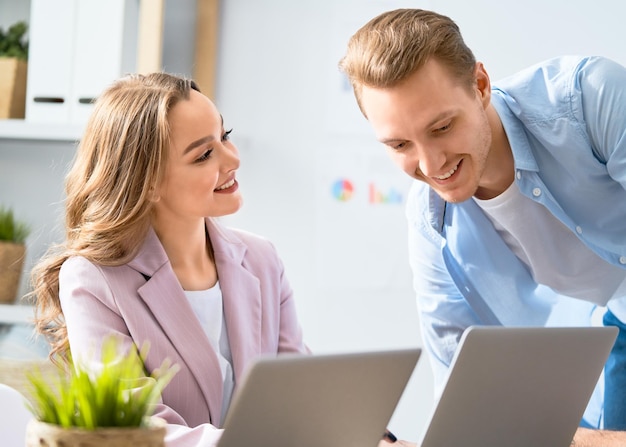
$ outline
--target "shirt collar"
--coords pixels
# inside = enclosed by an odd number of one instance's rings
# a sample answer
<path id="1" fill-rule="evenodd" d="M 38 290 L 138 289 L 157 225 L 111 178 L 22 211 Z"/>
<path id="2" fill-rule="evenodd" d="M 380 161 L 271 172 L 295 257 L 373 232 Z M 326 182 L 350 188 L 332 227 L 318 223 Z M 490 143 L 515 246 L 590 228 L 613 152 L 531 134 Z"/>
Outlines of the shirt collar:
<path id="1" fill-rule="evenodd" d="M 493 88 L 492 93 L 492 103 L 499 116 L 512 149 L 516 171 L 518 169 L 537 172 L 539 169 L 531 148 L 526 132 L 520 117 L 521 113 L 520 108 L 515 99 L 510 96 L 505 92 L 497 88 Z"/>

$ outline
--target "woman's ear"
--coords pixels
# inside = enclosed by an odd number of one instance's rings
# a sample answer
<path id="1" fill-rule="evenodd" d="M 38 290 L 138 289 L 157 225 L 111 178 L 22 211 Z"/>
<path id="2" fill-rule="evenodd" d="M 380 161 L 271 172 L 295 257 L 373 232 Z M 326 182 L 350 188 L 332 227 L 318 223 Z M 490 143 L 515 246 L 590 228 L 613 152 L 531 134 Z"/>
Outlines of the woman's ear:
<path id="1" fill-rule="evenodd" d="M 155 188 L 154 187 L 150 187 L 148 191 L 148 199 L 150 202 L 157 203 L 160 199 L 160 195 L 157 193 Z"/>

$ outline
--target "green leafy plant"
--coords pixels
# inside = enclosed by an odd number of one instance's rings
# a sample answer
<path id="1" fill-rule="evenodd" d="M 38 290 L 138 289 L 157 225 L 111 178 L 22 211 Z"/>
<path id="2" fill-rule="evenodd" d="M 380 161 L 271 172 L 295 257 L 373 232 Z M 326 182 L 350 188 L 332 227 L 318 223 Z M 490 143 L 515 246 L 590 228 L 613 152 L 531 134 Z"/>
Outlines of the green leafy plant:
<path id="1" fill-rule="evenodd" d="M 15 218 L 14 215 L 13 210 L 10 208 L 0 206 L 0 241 L 5 241 L 19 244 L 23 244 L 30 233 L 30 228 L 26 223 Z"/>
<path id="2" fill-rule="evenodd" d="M 19 21 L 9 27 L 7 31 L 0 28 L 0 57 L 13 57 L 25 60 L 28 58 L 28 43 L 25 36 L 29 26 L 23 21 Z"/>
<path id="3" fill-rule="evenodd" d="M 139 353 L 135 351 L 121 355 L 116 338 L 110 337 L 103 342 L 101 353 L 101 362 L 97 371 L 90 370 L 85 365 L 72 363 L 70 358 L 69 372 L 59 369 L 58 375 L 43 374 L 40 370 L 29 371 L 26 375 L 31 386 L 29 404 L 32 412 L 39 421 L 57 425 L 65 428 L 76 427 L 91 430 L 103 427 L 140 427 L 146 424 L 163 390 L 179 368 L 167 360 L 151 375 L 145 375 L 143 361 L 148 349 L 146 344 Z"/>

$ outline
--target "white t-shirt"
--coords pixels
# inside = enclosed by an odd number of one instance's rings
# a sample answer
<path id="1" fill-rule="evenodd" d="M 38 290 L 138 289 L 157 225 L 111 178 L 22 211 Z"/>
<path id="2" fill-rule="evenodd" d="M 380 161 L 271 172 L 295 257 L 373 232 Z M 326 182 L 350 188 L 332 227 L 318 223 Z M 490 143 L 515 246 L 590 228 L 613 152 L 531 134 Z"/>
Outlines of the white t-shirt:
<path id="1" fill-rule="evenodd" d="M 526 264 L 536 282 L 550 287 L 558 293 L 605 306 L 611 298 L 626 296 L 626 270 L 609 264 L 584 245 L 580 239 L 542 205 L 535 202 L 522 194 L 514 181 L 507 190 L 495 198 L 487 200 L 473 199 L 483 210 L 505 242 L 522 262 Z"/>
<path id="2" fill-rule="evenodd" d="M 197 291 L 185 291 L 187 298 L 207 336 L 210 343 L 217 355 L 221 369 L 223 384 L 223 396 L 221 416 L 222 423 L 230 405 L 234 384 L 234 377 L 232 365 L 232 359 L 223 311 L 223 301 L 221 289 L 218 281 L 215 286 L 207 290 Z"/>

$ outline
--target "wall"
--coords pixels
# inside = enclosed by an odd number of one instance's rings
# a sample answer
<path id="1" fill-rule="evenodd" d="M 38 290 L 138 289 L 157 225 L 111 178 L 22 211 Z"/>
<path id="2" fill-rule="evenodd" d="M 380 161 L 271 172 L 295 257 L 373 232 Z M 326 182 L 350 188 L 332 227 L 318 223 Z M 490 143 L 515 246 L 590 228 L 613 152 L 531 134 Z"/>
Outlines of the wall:
<path id="1" fill-rule="evenodd" d="M 30 0 L 0 0 L 0 27 L 5 30 L 14 23 L 20 20 L 24 20 L 28 18 L 30 13 Z"/>
<path id="2" fill-rule="evenodd" d="M 343 80 L 336 66 L 350 32 L 343 27 L 355 28 L 387 5 L 413 4 L 417 2 L 349 1 L 294 2 L 289 0 L 238 0 L 223 2 L 221 40 L 216 101 L 228 127 L 233 126 L 232 140 L 239 146 L 242 160 L 239 179 L 244 198 L 244 209 L 226 221 L 265 235 L 274 242 L 285 263 L 287 274 L 295 290 L 299 313 L 308 343 L 315 352 L 332 352 L 414 346 L 420 345 L 417 313 L 406 256 L 406 227 L 401 204 L 375 204 L 359 203 L 357 178 L 364 185 L 382 171 L 386 175 L 377 182 L 405 190 L 407 185 L 375 141 L 350 92 L 338 86 Z M 423 356 L 390 426 L 403 438 L 416 439 L 432 404 L 432 380 L 427 357 Z M 355 196 L 351 202 L 333 203 L 330 192 L 332 180 L 347 177 L 355 182 Z"/>
<path id="3" fill-rule="evenodd" d="M 592 53 L 609 55 L 626 64 L 623 48 L 626 31 L 621 23 L 626 7 L 609 0 L 566 0 L 510 2 L 491 0 L 369 1 L 347 0 L 320 0 L 313 2 L 285 0 L 224 0 L 222 4 L 216 102 L 241 152 L 242 162 L 239 178 L 245 201 L 244 209 L 224 222 L 263 234 L 273 241 L 283 258 L 296 298 L 307 341 L 315 352 L 380 349 L 421 345 L 417 314 L 406 257 L 405 223 L 401 206 L 393 203 L 377 204 L 352 202 L 332 202 L 328 182 L 345 174 L 366 181 L 369 177 L 399 190 L 407 185 L 376 143 L 350 96 L 338 83 L 336 64 L 342 50 L 339 40 L 378 9 L 407 5 L 430 7 L 453 17 L 459 24 L 467 40 L 495 80 L 526 65 L 560 53 Z M 36 259 L 50 242 L 59 238 L 63 172 L 75 149 L 72 144 L 0 140 L 0 202 L 16 203 L 18 213 L 35 223 L 36 231 L 29 243 L 29 259 Z M 389 427 L 403 438 L 418 440 L 432 406 L 432 383 L 427 356 L 422 358 Z M 189 31 L 193 20 L 193 1 L 187 0 L 180 9 L 167 2 L 165 64 L 167 70 L 188 74 L 192 47 Z"/>
<path id="4" fill-rule="evenodd" d="M 626 35 L 623 20 L 626 5 L 608 0 L 542 0 L 514 1 L 482 0 L 463 1 L 459 0 L 430 0 L 432 8 L 453 18 L 460 26 L 467 44 L 472 48 L 478 59 L 483 61 L 492 78 L 496 80 L 528 65 L 562 54 L 590 54 L 610 57 L 626 65 L 626 53 L 623 48 Z"/>

